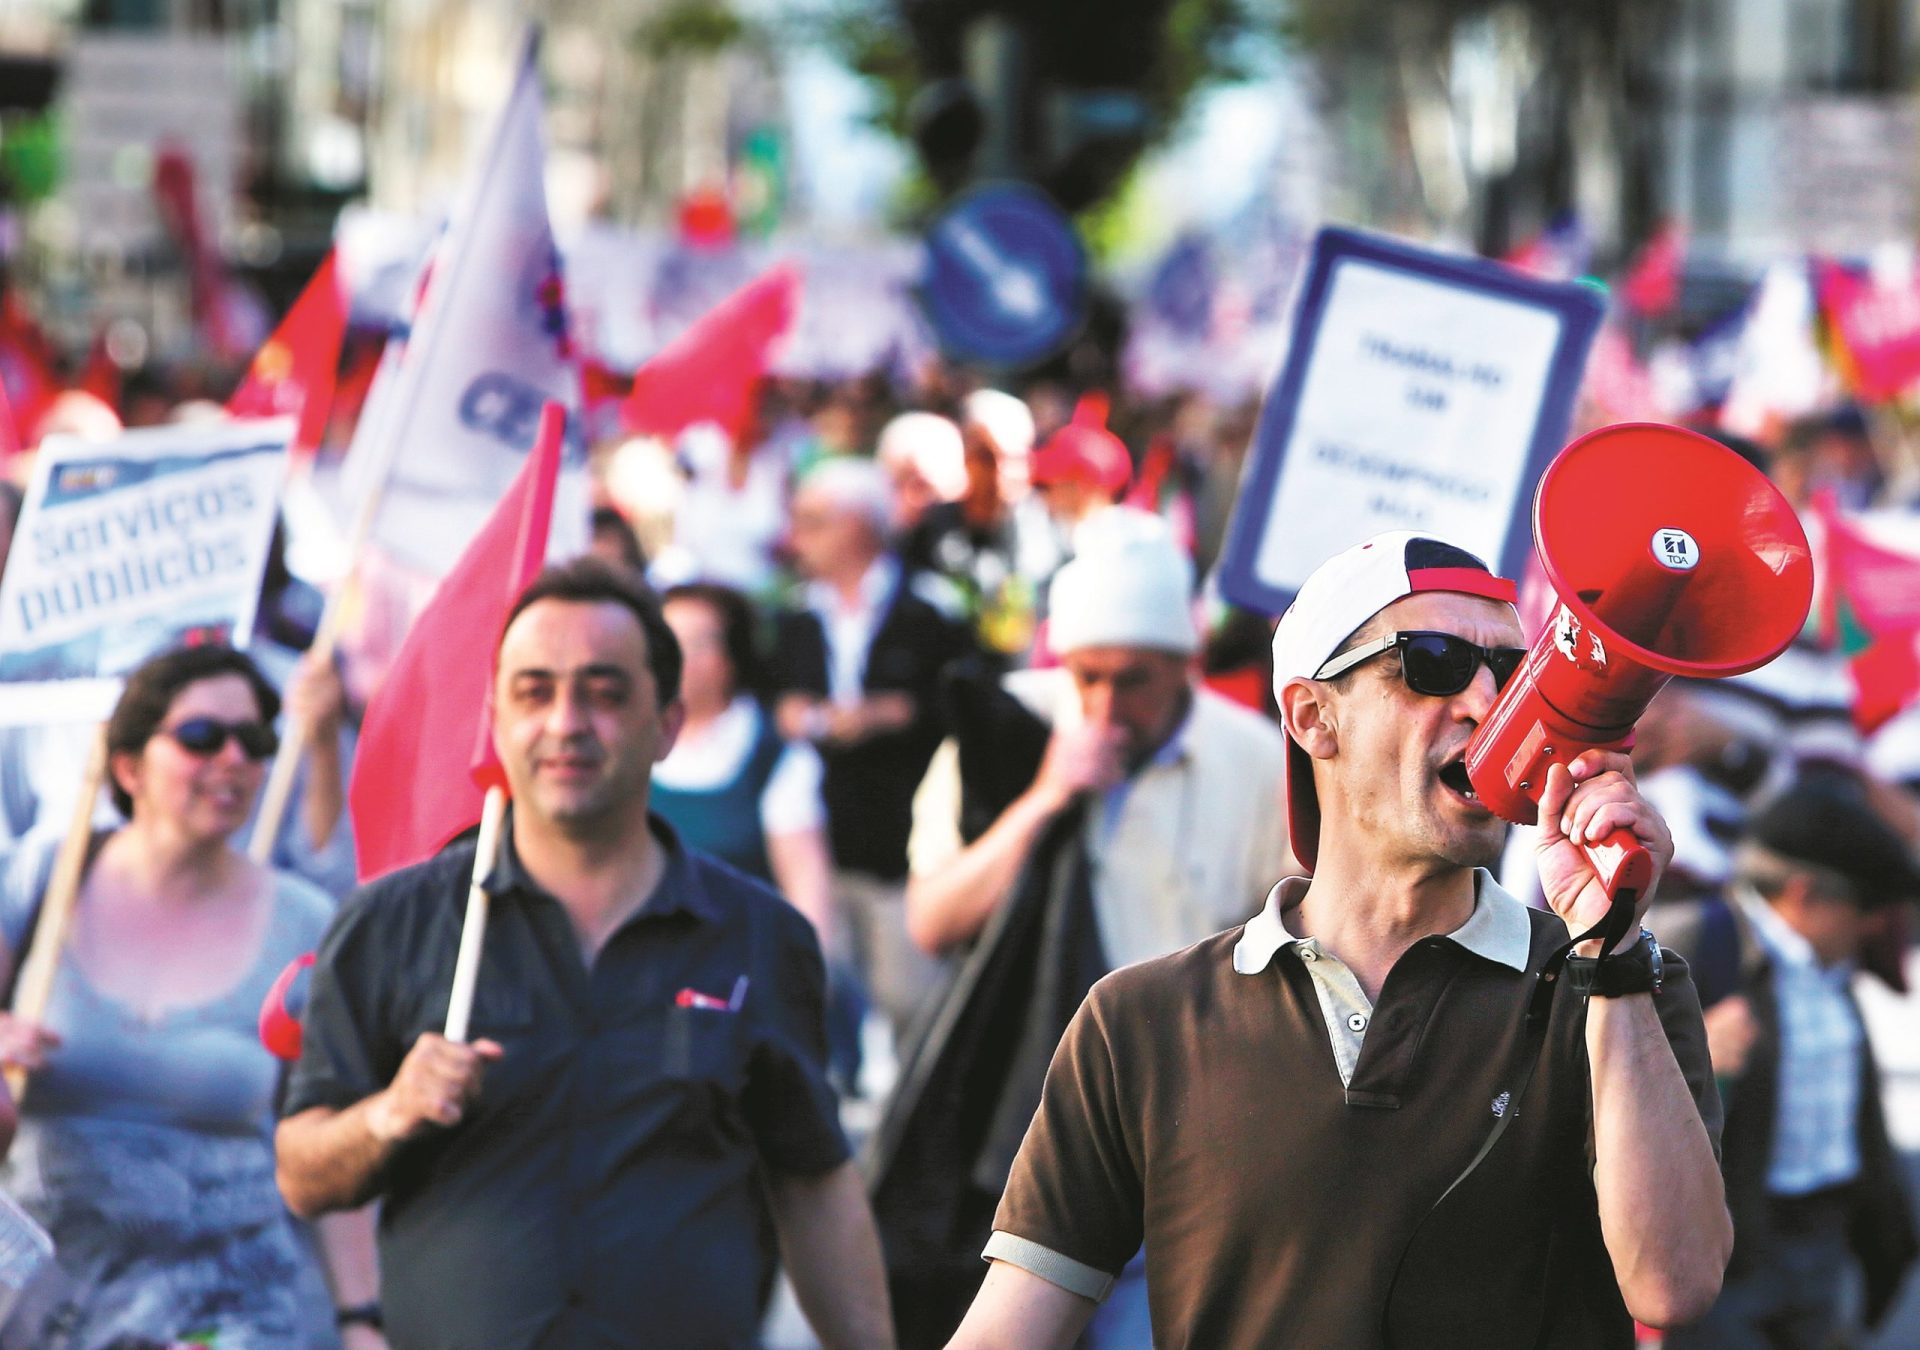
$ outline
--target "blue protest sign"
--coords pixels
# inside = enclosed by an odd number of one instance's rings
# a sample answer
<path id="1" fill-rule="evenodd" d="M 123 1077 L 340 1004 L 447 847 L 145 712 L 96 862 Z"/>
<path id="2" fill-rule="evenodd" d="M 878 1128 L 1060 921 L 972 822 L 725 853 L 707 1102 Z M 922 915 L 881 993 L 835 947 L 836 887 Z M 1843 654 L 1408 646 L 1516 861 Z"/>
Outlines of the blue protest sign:
<path id="1" fill-rule="evenodd" d="M 1585 285 L 1544 282 L 1484 260 L 1449 255 L 1341 228 L 1318 234 L 1300 296 L 1287 358 L 1267 401 L 1246 466 L 1221 566 L 1221 591 L 1235 604 L 1278 615 L 1319 562 L 1371 535 L 1394 529 L 1428 530 L 1475 553 L 1509 577 L 1521 576 L 1531 544 L 1530 511 L 1534 485 L 1565 440 L 1588 350 L 1605 307 L 1600 293 Z"/>
<path id="2" fill-rule="evenodd" d="M 927 231 L 921 301 L 943 345 L 962 356 L 1003 365 L 1026 365 L 1054 353 L 1076 332 L 1084 317 L 1088 260 L 1067 216 L 1037 189 L 1019 184 L 994 184 L 973 190 L 944 212 Z"/>

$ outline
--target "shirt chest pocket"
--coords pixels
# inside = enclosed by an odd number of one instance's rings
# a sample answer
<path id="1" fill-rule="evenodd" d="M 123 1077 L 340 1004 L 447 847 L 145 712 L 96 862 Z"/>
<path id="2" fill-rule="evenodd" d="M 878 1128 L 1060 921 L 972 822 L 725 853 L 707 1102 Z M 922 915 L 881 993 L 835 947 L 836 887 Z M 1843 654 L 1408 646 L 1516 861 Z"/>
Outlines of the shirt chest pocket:
<path id="1" fill-rule="evenodd" d="M 743 1019 L 734 1012 L 699 1007 L 673 1006 L 666 1010 L 651 1057 L 659 1073 L 651 1088 L 666 1113 L 665 1132 L 692 1142 L 712 1144 L 733 1131 L 730 1123 L 742 1119 L 741 1099 L 746 1085 L 747 1044 Z"/>
<path id="2" fill-rule="evenodd" d="M 744 1050 L 741 1017 L 734 1011 L 675 1005 L 667 1010 L 659 1045 L 659 1063 L 663 1078 L 674 1083 L 708 1083 L 738 1091 L 744 1077 Z"/>

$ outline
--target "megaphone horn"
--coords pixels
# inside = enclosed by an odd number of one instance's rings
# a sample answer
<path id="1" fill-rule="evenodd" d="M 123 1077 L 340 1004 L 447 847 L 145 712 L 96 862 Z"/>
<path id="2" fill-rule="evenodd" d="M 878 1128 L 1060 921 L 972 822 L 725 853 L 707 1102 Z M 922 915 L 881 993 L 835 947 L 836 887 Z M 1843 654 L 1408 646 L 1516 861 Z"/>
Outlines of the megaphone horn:
<path id="1" fill-rule="evenodd" d="M 1513 823 L 1532 823 L 1550 765 L 1569 762 L 1590 748 L 1626 748 L 1638 717 L 1670 677 L 1721 678 L 1760 667 L 1783 651 L 1804 625 L 1812 601 L 1813 569 L 1807 539 L 1792 507 L 1759 470 L 1705 435 L 1662 424 L 1630 423 L 1599 429 L 1570 444 L 1550 466 L 1539 484 L 1534 511 L 1535 548 L 1558 598 L 1555 611 L 1466 750 L 1466 771 L 1483 805 Z M 1639 895 L 1652 882 L 1652 862 L 1624 828 L 1586 849 L 1611 898 Z"/>

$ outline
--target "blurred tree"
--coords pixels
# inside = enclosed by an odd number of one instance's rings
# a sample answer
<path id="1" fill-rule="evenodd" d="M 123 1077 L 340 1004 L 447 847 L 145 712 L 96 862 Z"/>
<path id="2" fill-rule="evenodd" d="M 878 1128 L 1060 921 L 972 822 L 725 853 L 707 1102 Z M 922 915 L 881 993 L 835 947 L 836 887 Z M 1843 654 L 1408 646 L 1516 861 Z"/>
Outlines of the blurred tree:
<path id="1" fill-rule="evenodd" d="M 924 169 L 943 196 L 981 178 L 1012 177 L 1037 182 L 1069 211 L 1081 212 L 1110 196 L 1145 149 L 1171 132 L 1191 95 L 1204 84 L 1246 77 L 1245 41 L 1278 22 L 1266 9 L 1280 0 L 1050 0 L 1045 6 L 1008 0 L 845 0 L 824 19 L 824 39 L 846 64 L 880 92 L 874 122 L 919 147 Z"/>
<path id="2" fill-rule="evenodd" d="M 1315 62 L 1334 118 L 1347 95 L 1364 89 L 1365 114 L 1378 116 L 1378 77 L 1384 74 L 1400 152 L 1410 161 L 1429 226 L 1471 236 L 1483 253 L 1503 254 L 1564 212 L 1577 212 L 1599 241 L 1622 254 L 1654 229 L 1660 218 L 1662 89 L 1655 65 L 1685 8 L 1652 0 L 1380 0 L 1362 7 L 1347 0 L 1292 0 L 1282 32 L 1294 47 Z"/>

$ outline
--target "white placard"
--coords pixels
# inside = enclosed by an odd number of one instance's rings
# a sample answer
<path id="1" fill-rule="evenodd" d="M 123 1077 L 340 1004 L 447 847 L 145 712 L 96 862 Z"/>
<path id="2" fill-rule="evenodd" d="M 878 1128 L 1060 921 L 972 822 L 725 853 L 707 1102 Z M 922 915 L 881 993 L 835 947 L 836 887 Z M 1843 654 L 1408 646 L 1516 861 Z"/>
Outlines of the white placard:
<path id="1" fill-rule="evenodd" d="M 124 675 L 154 653 L 190 640 L 218 639 L 240 647 L 249 642 L 294 419 L 173 426 L 135 431 L 107 443 L 51 438 L 40 450 L 0 590 L 0 725 L 102 720 L 112 708 Z"/>
<path id="2" fill-rule="evenodd" d="M 1390 529 L 1427 529 L 1492 561 L 1502 556 L 1562 324 L 1553 312 L 1348 257 L 1335 262 L 1326 305 L 1307 370 L 1270 520 L 1257 556 L 1256 571 L 1269 584 L 1293 591 L 1326 558 L 1365 537 Z"/>

